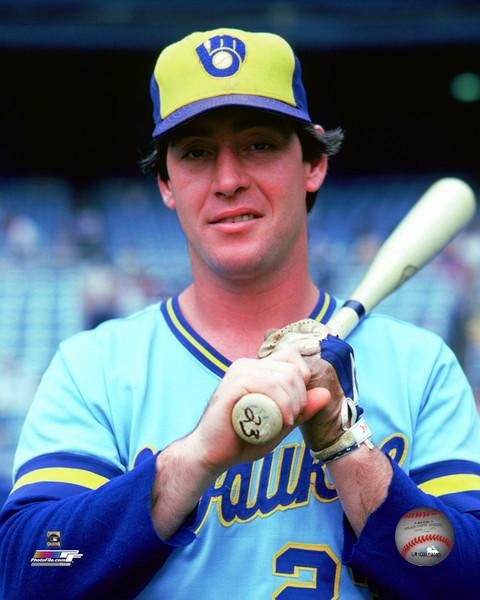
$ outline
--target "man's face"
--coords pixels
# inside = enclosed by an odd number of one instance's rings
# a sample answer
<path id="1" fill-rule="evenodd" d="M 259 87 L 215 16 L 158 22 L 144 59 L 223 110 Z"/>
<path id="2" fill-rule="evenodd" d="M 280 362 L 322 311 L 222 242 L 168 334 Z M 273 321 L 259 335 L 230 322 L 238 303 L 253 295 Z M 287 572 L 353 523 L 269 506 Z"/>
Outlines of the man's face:
<path id="1" fill-rule="evenodd" d="M 306 251 L 306 218 L 305 197 L 307 191 L 317 191 L 325 176 L 326 160 L 317 164 L 303 163 L 301 146 L 297 136 L 287 120 L 272 116 L 264 111 L 241 108 L 229 108 L 211 111 L 178 128 L 169 142 L 166 159 L 169 180 L 158 182 L 165 204 L 176 211 L 188 241 L 193 268 L 203 266 L 224 277 L 239 278 L 258 276 L 281 266 L 283 261 L 293 259 L 297 253 Z"/>

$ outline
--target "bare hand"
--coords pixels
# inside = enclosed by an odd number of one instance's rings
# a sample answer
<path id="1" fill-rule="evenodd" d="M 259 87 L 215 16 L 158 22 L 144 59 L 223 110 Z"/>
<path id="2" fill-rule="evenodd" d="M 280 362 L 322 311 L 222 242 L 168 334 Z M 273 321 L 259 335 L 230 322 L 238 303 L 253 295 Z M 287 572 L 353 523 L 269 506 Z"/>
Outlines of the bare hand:
<path id="1" fill-rule="evenodd" d="M 293 428 L 309 419 L 330 401 L 330 395 L 327 390 L 317 389 L 307 392 L 307 386 L 311 378 L 310 369 L 304 359 L 296 349 L 286 346 L 265 359 L 240 359 L 234 362 L 217 388 L 199 424 L 189 437 L 199 455 L 205 468 L 220 473 L 233 464 L 256 460 L 271 451 Z M 254 446 L 239 439 L 232 426 L 231 417 L 233 406 L 242 396 L 253 391 L 266 394 L 276 402 L 282 415 L 284 426 L 279 435 L 266 445 Z"/>

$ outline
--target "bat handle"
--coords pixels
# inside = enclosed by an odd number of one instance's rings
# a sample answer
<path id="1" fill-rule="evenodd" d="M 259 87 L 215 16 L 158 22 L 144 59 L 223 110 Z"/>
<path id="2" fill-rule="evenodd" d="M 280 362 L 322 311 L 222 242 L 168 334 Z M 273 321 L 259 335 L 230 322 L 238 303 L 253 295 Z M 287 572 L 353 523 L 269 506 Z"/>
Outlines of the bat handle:
<path id="1" fill-rule="evenodd" d="M 251 444 L 258 445 L 267 443 L 276 437 L 281 431 L 283 427 L 283 417 L 277 405 L 269 396 L 259 393 L 248 393 L 238 400 L 232 411 L 232 424 L 238 436 L 243 440 Z"/>
<path id="2" fill-rule="evenodd" d="M 366 310 L 364 304 L 356 299 L 349 298 L 332 317 L 327 324 L 332 333 L 339 336 L 342 339 L 346 339 L 349 334 L 353 331 L 360 321 L 366 314 Z"/>

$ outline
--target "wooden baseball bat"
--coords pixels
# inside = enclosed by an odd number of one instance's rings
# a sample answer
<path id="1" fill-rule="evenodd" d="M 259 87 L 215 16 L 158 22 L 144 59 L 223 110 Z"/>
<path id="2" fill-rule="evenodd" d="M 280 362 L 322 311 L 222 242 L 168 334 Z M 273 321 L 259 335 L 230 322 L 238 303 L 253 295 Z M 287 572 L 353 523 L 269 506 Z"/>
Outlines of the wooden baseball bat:
<path id="1" fill-rule="evenodd" d="M 476 209 L 475 195 L 469 185 L 457 178 L 442 178 L 429 187 L 381 246 L 368 270 L 350 297 L 327 323 L 332 332 L 343 339 L 347 337 L 363 317 L 379 303 L 410 278 L 445 247 L 451 240 L 471 219 Z M 272 399 L 264 394 L 250 393 L 239 399 L 232 412 L 232 423 L 238 435 L 247 442 L 255 444 L 264 444 L 278 435 L 283 427 L 282 416 L 278 407 Z"/>

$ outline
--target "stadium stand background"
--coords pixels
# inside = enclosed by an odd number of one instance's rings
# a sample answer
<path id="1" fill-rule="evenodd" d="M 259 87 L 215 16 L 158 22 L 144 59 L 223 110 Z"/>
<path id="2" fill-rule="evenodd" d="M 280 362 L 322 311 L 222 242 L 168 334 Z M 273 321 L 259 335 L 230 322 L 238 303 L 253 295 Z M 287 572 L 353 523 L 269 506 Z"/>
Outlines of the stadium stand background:
<path id="1" fill-rule="evenodd" d="M 342 126 L 347 134 L 344 149 L 331 163 L 330 174 L 310 217 L 312 269 L 314 280 L 340 297 L 345 297 L 367 267 L 379 244 L 429 184 L 442 175 L 461 175 L 479 191 L 478 144 L 480 137 L 480 9 L 477 2 L 368 0 L 337 2 L 327 0 L 210 2 L 206 12 L 204 2 L 173 3 L 148 0 L 3 0 L 0 6 L 0 45 L 2 74 L 0 168 L 0 501 L 8 490 L 14 450 L 22 422 L 38 381 L 60 341 L 105 319 L 127 314 L 177 292 L 190 280 L 185 244 L 173 214 L 162 206 L 154 180 L 140 176 L 137 161 L 148 152 L 151 126 L 148 82 L 158 49 L 189 32 L 223 25 L 274 31 L 286 36 L 301 55 L 312 115 L 327 128 Z M 480 223 L 479 217 L 428 267 L 378 308 L 438 332 L 459 355 L 480 403 Z"/>

